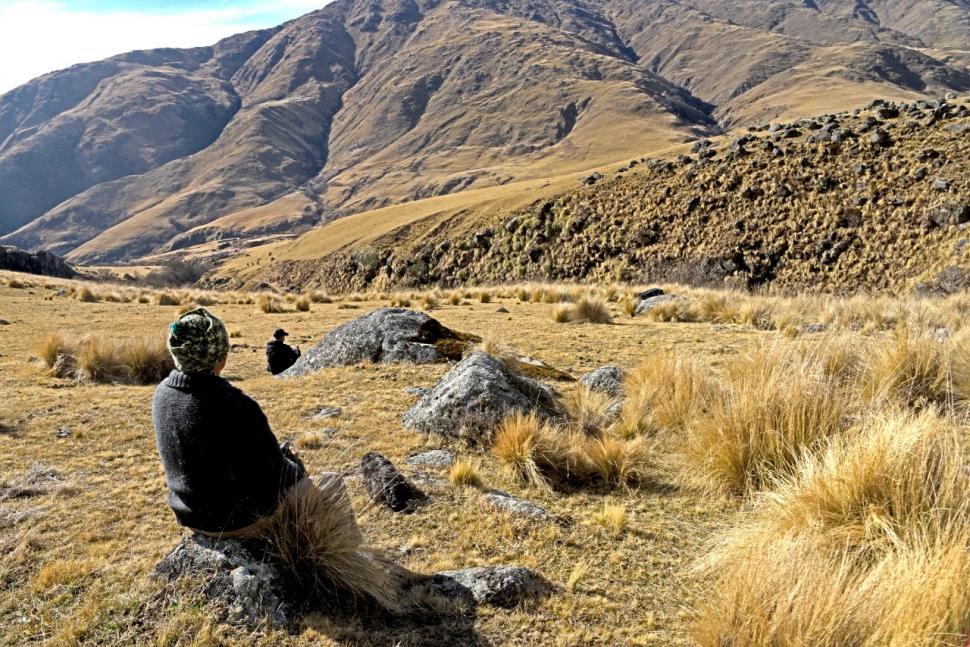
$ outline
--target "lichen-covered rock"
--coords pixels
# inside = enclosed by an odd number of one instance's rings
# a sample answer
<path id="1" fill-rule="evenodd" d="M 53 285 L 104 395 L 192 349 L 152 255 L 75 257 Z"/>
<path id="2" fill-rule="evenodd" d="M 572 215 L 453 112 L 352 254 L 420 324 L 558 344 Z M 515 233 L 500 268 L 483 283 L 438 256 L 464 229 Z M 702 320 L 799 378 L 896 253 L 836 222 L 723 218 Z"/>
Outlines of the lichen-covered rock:
<path id="1" fill-rule="evenodd" d="M 634 316 L 640 316 L 661 305 L 673 302 L 682 301 L 687 301 L 679 296 L 667 294 L 661 295 L 639 300 L 637 301 Z"/>
<path id="2" fill-rule="evenodd" d="M 428 467 L 436 467 L 440 468 L 449 467 L 454 463 L 455 458 L 454 454 L 450 451 L 442 449 L 433 449 L 408 456 L 406 460 L 407 464 L 415 466 Z"/>
<path id="3" fill-rule="evenodd" d="M 57 378 L 68 379 L 77 379 L 79 374 L 79 367 L 77 359 L 72 354 L 62 353 L 57 356 L 50 373 Z"/>
<path id="4" fill-rule="evenodd" d="M 581 377 L 580 382 L 588 388 L 593 391 L 605 393 L 613 397 L 618 397 L 622 396 L 624 392 L 624 388 L 623 384 L 624 374 L 623 370 L 614 365 L 606 365 L 593 370 Z"/>
<path id="5" fill-rule="evenodd" d="M 278 569 L 255 554 L 242 543 L 234 540 L 209 538 L 201 535 L 191 535 L 183 538 L 176 547 L 155 566 L 151 576 L 170 582 L 186 577 L 198 577 L 205 581 L 203 593 L 208 599 L 224 604 L 229 620 L 250 626 L 255 626 L 265 622 L 275 626 L 286 626 L 289 622 L 290 612 L 283 600 L 284 578 Z"/>
<path id="6" fill-rule="evenodd" d="M 291 377 L 309 374 L 325 368 L 359 364 L 364 362 L 429 364 L 459 359 L 469 343 L 480 341 L 480 338 L 451 331 L 426 314 L 402 308 L 382 308 L 331 330 L 316 346 L 303 353 L 300 359 L 280 376 Z"/>
<path id="7" fill-rule="evenodd" d="M 431 590 L 447 597 L 473 600 L 475 603 L 504 608 L 512 608 L 524 601 L 539 598 L 549 593 L 552 589 L 552 585 L 542 577 L 526 568 L 507 566 L 488 566 L 436 573 L 428 583 Z"/>
<path id="8" fill-rule="evenodd" d="M 362 481 L 368 493 L 375 502 L 385 505 L 395 512 L 412 512 L 419 503 L 427 499 L 426 495 L 419 489 L 410 483 L 404 476 L 387 458 L 376 452 L 370 452 L 361 459 Z"/>
<path id="9" fill-rule="evenodd" d="M 501 511 L 515 516 L 524 517 L 545 521 L 556 518 L 546 510 L 534 502 L 514 497 L 503 492 L 494 491 L 484 494 L 482 498 L 486 504 Z"/>
<path id="10" fill-rule="evenodd" d="M 434 433 L 448 437 L 460 437 L 476 442 L 485 441 L 500 421 L 514 412 L 535 413 L 547 418 L 558 417 L 561 413 L 556 393 L 545 385 L 517 374 L 497 359 L 483 352 L 476 352 L 461 361 L 428 393 L 412 406 L 403 417 L 404 427 L 423 433 Z"/>

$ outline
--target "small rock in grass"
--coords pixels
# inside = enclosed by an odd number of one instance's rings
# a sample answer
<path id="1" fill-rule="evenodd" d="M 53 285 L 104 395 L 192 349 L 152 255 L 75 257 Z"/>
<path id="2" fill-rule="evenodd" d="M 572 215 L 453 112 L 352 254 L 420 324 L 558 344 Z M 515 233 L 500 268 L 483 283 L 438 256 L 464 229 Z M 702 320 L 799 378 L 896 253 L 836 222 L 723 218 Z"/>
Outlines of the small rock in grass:
<path id="1" fill-rule="evenodd" d="M 503 492 L 493 491 L 483 495 L 483 500 L 489 505 L 497 509 L 515 516 L 526 517 L 538 520 L 553 520 L 554 516 L 537 504 L 527 500 L 514 497 Z"/>
<path id="2" fill-rule="evenodd" d="M 414 511 L 416 505 L 426 500 L 427 496 L 419 489 L 410 483 L 404 476 L 387 458 L 376 452 L 370 452 L 361 459 L 362 479 L 364 486 L 368 493 L 375 502 L 385 505 L 395 512 L 409 513 Z"/>
<path id="3" fill-rule="evenodd" d="M 542 597 L 552 591 L 552 585 L 541 576 L 526 568 L 507 566 L 488 566 L 436 573 L 427 584 L 430 590 L 445 597 L 463 599 L 474 603 L 503 608 L 514 608 L 524 601 Z"/>
<path id="4" fill-rule="evenodd" d="M 444 468 L 449 467 L 454 463 L 455 457 L 453 453 L 447 450 L 441 449 L 433 449 L 409 456 L 406 460 L 407 464 L 415 466 L 434 467 Z"/>
<path id="5" fill-rule="evenodd" d="M 623 381 L 624 377 L 624 372 L 618 367 L 614 365 L 607 365 L 593 370 L 581 377 L 579 381 L 591 390 L 608 394 L 613 397 L 619 397 L 623 395 L 624 391 Z"/>

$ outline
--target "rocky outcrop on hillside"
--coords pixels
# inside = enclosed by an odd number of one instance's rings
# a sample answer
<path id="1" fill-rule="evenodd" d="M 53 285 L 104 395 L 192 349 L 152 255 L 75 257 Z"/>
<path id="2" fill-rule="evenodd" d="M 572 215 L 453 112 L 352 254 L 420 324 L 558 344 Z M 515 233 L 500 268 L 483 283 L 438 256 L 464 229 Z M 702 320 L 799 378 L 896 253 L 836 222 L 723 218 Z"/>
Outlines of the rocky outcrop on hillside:
<path id="1" fill-rule="evenodd" d="M 480 222 L 444 225 L 406 241 L 397 231 L 375 244 L 371 254 L 378 260 L 365 269 L 355 265 L 352 256 L 339 253 L 317 261 L 281 262 L 267 269 L 265 275 L 285 284 L 285 276 L 300 276 L 304 282 L 334 288 L 528 280 L 671 281 L 739 287 L 841 292 L 911 288 L 951 266 L 970 267 L 965 227 L 970 217 L 970 106 L 965 100 L 897 102 L 875 101 L 862 110 L 755 126 L 720 139 L 699 139 L 685 153 L 670 158 L 638 158 L 589 186 L 577 181 L 576 189 L 518 212 L 506 213 Z"/>
<path id="2" fill-rule="evenodd" d="M 5 270 L 64 278 L 71 278 L 77 275 L 76 271 L 60 257 L 47 251 L 40 251 L 32 253 L 21 250 L 11 246 L 0 245 L 0 269 Z"/>

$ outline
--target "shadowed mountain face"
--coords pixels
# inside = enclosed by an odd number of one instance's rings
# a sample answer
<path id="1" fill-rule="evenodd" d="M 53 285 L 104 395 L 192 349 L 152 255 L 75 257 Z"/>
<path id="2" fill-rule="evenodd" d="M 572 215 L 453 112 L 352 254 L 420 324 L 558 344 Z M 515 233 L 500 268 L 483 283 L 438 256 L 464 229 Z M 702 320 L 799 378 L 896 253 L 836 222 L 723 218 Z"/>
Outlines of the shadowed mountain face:
<path id="1" fill-rule="evenodd" d="M 220 239 L 240 239 L 302 231 L 319 222 L 404 201 L 572 172 L 660 149 L 732 126 L 849 107 L 876 96 L 907 98 L 970 90 L 970 3 L 966 0 L 342 0 L 274 29 L 238 35 L 206 48 L 136 52 L 46 75 L 0 97 L 0 240 L 29 249 L 50 249 L 81 263 L 129 260 Z"/>

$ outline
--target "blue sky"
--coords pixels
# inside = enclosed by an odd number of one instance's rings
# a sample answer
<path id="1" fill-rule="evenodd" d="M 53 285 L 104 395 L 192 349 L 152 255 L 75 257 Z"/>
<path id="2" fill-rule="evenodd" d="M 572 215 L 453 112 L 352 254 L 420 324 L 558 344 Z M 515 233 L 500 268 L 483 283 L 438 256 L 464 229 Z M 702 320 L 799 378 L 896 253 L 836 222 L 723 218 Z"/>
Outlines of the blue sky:
<path id="1" fill-rule="evenodd" d="M 233 33 L 275 25 L 326 5 L 328 0 L 0 0 L 0 83 L 1 94 L 39 75 L 77 63 L 97 60 L 131 50 L 168 46 L 185 47 L 208 45 Z"/>

